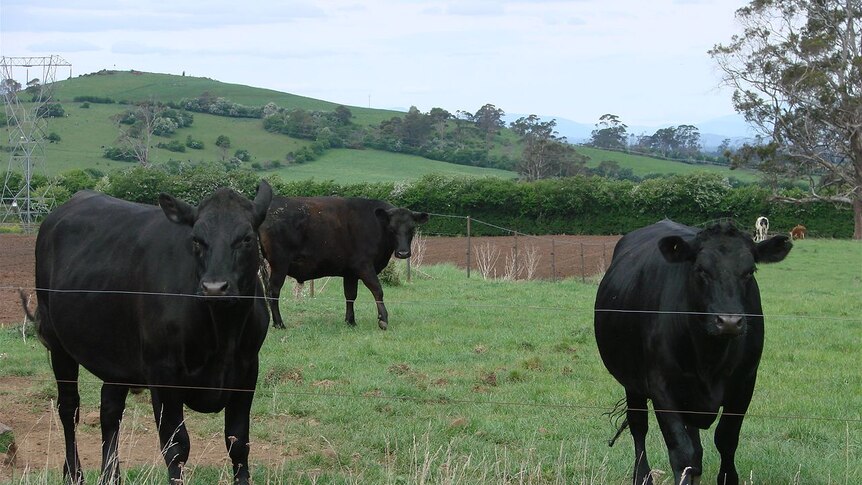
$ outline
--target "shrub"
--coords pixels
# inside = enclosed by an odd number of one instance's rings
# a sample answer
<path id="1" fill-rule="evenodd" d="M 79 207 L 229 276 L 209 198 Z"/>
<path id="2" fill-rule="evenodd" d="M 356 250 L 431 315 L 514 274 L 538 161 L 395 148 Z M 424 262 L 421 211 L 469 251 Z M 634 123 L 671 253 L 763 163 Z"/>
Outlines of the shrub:
<path id="1" fill-rule="evenodd" d="M 193 149 L 201 150 L 204 149 L 204 143 L 203 141 L 194 139 L 189 135 L 186 139 L 186 144 L 185 142 L 186 147 Z"/>
<path id="2" fill-rule="evenodd" d="M 135 154 L 132 150 L 128 148 L 118 147 L 105 147 L 103 150 L 103 156 L 109 159 L 118 161 L 135 162 L 138 160 Z"/>
<path id="3" fill-rule="evenodd" d="M 158 143 L 156 147 L 161 148 L 168 150 L 172 152 L 178 152 L 183 153 L 186 151 L 186 147 L 181 141 L 173 140 L 167 143 Z"/>
<path id="4" fill-rule="evenodd" d="M 73 102 L 82 102 L 86 104 L 88 103 L 105 104 L 112 104 L 116 102 L 110 97 L 86 96 L 77 96 L 73 98 Z"/>

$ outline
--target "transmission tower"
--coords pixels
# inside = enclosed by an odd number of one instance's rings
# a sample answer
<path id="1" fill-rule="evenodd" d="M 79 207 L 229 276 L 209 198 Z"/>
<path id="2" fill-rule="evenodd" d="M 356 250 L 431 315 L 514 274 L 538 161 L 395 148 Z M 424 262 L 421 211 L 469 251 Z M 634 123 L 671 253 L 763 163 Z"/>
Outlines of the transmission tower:
<path id="1" fill-rule="evenodd" d="M 44 146 L 46 135 L 47 104 L 52 101 L 57 67 L 69 67 L 71 76 L 71 64 L 59 56 L 39 57 L 11 57 L 3 56 L 0 60 L 0 69 L 2 76 L 1 88 L 7 119 L 9 162 L 0 199 L 0 223 L 20 222 L 26 231 L 31 231 L 39 220 L 53 208 L 54 199 L 33 189 L 33 176 L 44 161 Z"/>

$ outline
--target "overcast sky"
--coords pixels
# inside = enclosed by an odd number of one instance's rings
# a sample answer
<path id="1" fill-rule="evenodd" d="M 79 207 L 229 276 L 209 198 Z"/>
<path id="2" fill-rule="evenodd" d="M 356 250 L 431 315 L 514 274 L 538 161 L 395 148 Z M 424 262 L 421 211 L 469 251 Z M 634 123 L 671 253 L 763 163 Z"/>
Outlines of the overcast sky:
<path id="1" fill-rule="evenodd" d="M 412 105 L 425 112 L 434 107 L 472 112 L 489 102 L 508 113 L 535 114 L 594 124 L 603 113 L 614 113 L 629 125 L 664 126 L 695 123 L 733 114 L 730 89 L 720 86 L 720 72 L 706 51 L 717 43 L 727 43 L 740 29 L 733 12 L 748 3 L 743 0 L 577 0 L 561 1 L 401 0 L 387 1 L 335 0 L 320 1 L 250 0 L 244 2 L 215 0 L 0 0 L 0 52 L 4 56 L 36 56 L 59 55 L 72 64 L 73 76 L 105 69 L 135 70 L 209 77 L 220 81 L 273 89 L 348 105 L 406 109 Z M 68 75 L 67 68 L 58 72 L 58 80 Z"/>

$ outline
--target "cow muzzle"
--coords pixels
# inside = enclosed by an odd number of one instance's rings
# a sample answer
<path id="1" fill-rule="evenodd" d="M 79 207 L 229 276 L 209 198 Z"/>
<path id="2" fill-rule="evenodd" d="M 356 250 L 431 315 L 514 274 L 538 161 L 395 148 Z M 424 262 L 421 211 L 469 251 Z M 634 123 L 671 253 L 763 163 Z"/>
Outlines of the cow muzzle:
<path id="1" fill-rule="evenodd" d="M 394 255 L 398 258 L 401 259 L 406 259 L 410 257 L 412 253 L 408 250 L 406 251 L 395 251 Z"/>
<path id="2" fill-rule="evenodd" d="M 228 296 L 228 292 L 230 288 L 229 282 L 225 281 L 201 281 L 201 295 L 209 297 L 223 297 Z"/>
<path id="3" fill-rule="evenodd" d="M 743 333 L 745 328 L 745 319 L 743 315 L 727 314 L 729 315 L 716 315 L 713 328 L 716 335 L 721 336 L 732 337 L 737 336 Z"/>

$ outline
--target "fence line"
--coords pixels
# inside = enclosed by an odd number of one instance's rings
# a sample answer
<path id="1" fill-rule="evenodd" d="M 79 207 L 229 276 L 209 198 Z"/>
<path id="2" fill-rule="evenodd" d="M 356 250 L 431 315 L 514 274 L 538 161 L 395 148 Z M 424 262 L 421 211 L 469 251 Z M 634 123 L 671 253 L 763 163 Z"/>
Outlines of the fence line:
<path id="1" fill-rule="evenodd" d="M 223 300 L 232 298 L 270 301 L 279 300 L 268 296 L 243 296 L 229 297 L 179 293 L 155 292 L 141 292 L 122 290 L 57 289 L 30 287 L 0 286 L 0 290 L 11 291 L 43 292 L 67 294 L 78 293 L 84 293 L 151 296 Z M 384 303 L 390 306 L 405 305 L 413 306 L 422 305 L 451 307 L 456 304 L 468 308 L 510 310 L 516 308 L 521 309 L 555 311 L 570 313 L 578 311 L 575 307 L 542 306 L 525 304 L 511 305 L 483 304 L 470 303 L 465 305 L 459 300 L 448 300 L 430 301 L 426 299 L 422 300 L 391 300 L 383 301 L 370 300 L 375 303 Z M 683 311 L 649 310 L 635 310 L 599 308 L 589 310 L 583 314 L 590 316 L 595 312 L 637 314 L 709 316 L 730 315 L 726 313 Z M 852 322 L 862 324 L 862 318 L 829 316 L 774 314 L 730 314 L 734 316 L 753 317 L 762 317 L 766 319 L 799 319 L 844 322 Z M 332 302 L 337 303 L 348 302 L 357 303 L 359 299 L 349 300 L 342 298 L 334 298 L 314 296 L 313 299 L 324 302 Z"/>
<path id="2" fill-rule="evenodd" d="M 503 401 L 447 398 L 438 396 L 426 398 L 409 396 L 387 395 L 365 393 L 359 394 L 332 392 L 322 392 L 291 390 L 285 391 L 279 390 L 280 395 L 327 398 L 372 399 L 440 404 L 492 405 L 515 407 L 532 407 L 548 409 L 603 411 L 607 414 L 617 409 L 616 404 L 610 407 L 597 405 L 549 403 L 518 401 Z M 669 413 L 692 415 L 721 415 L 763 419 L 832 422 L 849 423 L 862 423 L 862 418 L 850 417 L 827 417 L 812 415 L 776 415 L 772 414 L 719 412 L 646 408 L 625 408 L 618 409 L 645 412 L 652 412 L 656 414 Z M 123 382 L 72 380 L 35 377 L 20 377 L 21 380 L 43 383 L 53 382 L 79 385 L 107 385 L 142 389 L 157 388 L 236 392 L 261 392 L 261 389 L 251 389 L 161 384 L 144 384 Z"/>
<path id="3" fill-rule="evenodd" d="M 606 243 L 573 242 L 557 240 L 551 236 L 539 236 L 531 235 L 466 216 L 430 213 L 436 217 L 445 217 L 467 220 L 467 257 L 469 278 L 471 250 L 471 221 L 507 232 L 516 237 L 520 236 L 550 242 L 552 249 L 552 265 L 560 264 L 560 260 L 555 257 L 553 248 L 559 244 L 580 245 L 581 251 L 580 257 L 583 277 L 586 268 L 584 246 L 601 247 L 603 255 L 607 256 Z M 39 291 L 59 293 L 91 293 L 169 297 L 225 299 L 224 297 L 191 294 L 160 292 L 144 292 L 121 290 L 51 289 L 45 288 L 0 286 L 0 290 L 27 291 Z M 443 305 L 450 307 L 454 304 L 460 304 L 469 308 L 495 309 L 508 310 L 515 307 L 520 308 L 566 312 L 571 313 L 578 310 L 572 307 L 553 307 L 529 305 L 490 305 L 473 304 L 463 305 L 459 300 L 449 301 L 430 302 L 426 300 L 410 301 L 389 300 L 389 305 L 407 304 L 412 305 Z M 609 410 L 606 406 L 586 405 L 455 399 L 444 398 L 446 403 L 459 404 L 486 404 L 506 406 L 526 406 L 561 409 L 579 410 Z M 440 403 L 440 397 L 428 398 L 401 396 L 387 396 L 341 393 L 328 393 L 293 391 L 283 392 L 281 394 L 329 398 L 368 398 Z M 816 416 L 789 416 L 743 413 L 735 414 L 722 412 L 721 414 L 770 419 L 797 420 L 808 420 L 849 423 L 862 423 L 862 418 L 831 418 Z M 158 387 L 179 389 L 242 392 L 256 392 L 254 390 L 196 386 L 162 385 L 104 382 L 104 384 L 141 388 Z M 790 319 L 799 319 L 844 322 L 862 323 L 862 319 L 825 316 L 795 315 L 775 315 L 743 314 L 739 316 Z M 593 309 L 583 313 L 592 315 L 596 312 L 630 313 L 639 314 L 707 315 L 718 315 L 718 313 L 607 309 Z M 654 413 L 671 412 L 685 414 L 717 414 L 712 412 L 681 411 L 653 409 Z M 237 295 L 228 298 L 241 299 L 272 299 L 265 296 L 251 296 Z M 322 301 L 345 302 L 345 299 L 316 297 Z M 49 382 L 55 379 L 43 378 L 33 378 L 34 381 Z M 90 384 L 88 381 L 56 381 L 80 384 Z M 561 261 L 570 261 L 579 257 L 572 256 Z M 649 412 L 649 409 L 631 409 L 631 410 Z M 699 226 L 703 226 L 715 221 L 707 221 Z M 440 236 L 451 237 L 456 235 L 440 234 Z M 556 272 L 552 271 L 554 281 L 556 281 Z"/>

